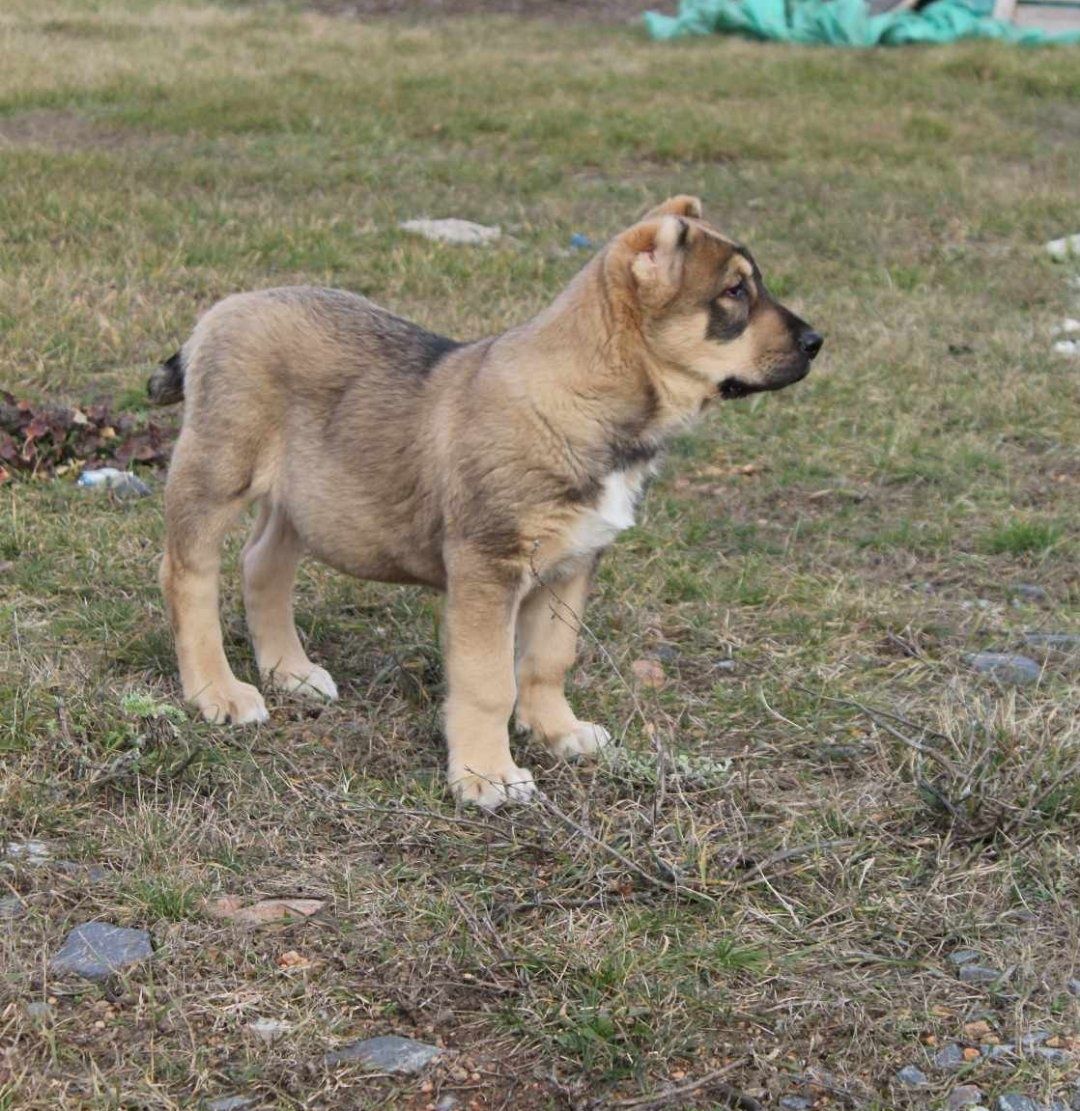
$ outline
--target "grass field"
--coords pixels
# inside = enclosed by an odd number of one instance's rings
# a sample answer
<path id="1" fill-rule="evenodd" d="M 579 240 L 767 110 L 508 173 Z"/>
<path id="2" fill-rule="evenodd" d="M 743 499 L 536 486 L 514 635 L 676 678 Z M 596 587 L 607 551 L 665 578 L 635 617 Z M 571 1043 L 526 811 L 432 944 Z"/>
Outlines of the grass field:
<path id="1" fill-rule="evenodd" d="M 752 247 L 774 289 L 828 336 L 812 377 L 787 393 L 719 406 L 675 447 L 638 520 L 604 561 L 573 686 L 578 711 L 622 736 L 619 759 L 575 770 L 524 751 L 546 795 L 537 807 L 488 817 L 455 812 L 442 783 L 436 598 L 304 568 L 298 612 L 312 655 L 338 678 L 344 699 L 323 711 L 277 699 L 269 726 L 243 732 L 202 725 L 183 713 L 155 575 L 163 530 L 159 476 L 151 498 L 123 502 L 77 489 L 70 475 L 0 485 L 0 839 L 45 841 L 51 860 L 0 862 L 0 897 L 19 894 L 25 914 L 0 923 L 0 1109 L 185 1108 L 235 1093 L 275 1108 L 431 1107 L 449 1094 L 470 1108 L 741 1107 L 940 1108 L 957 1082 L 1069 1105 L 1080 1070 L 1080 1000 L 1067 989 L 1080 961 L 1080 663 L 1051 650 L 1038 685 L 1013 689 L 971 671 L 966 653 L 1022 648 L 1025 631 L 1076 632 L 1080 585 L 1080 366 L 1051 352 L 1050 332 L 1077 296 L 1040 244 L 1080 228 L 1080 66 L 1075 53 L 980 46 L 878 53 L 791 50 L 718 40 L 655 46 L 633 27 L 490 19 L 370 23 L 270 6 L 7 0 L 0 13 L 0 384 L 21 397 L 141 408 L 146 374 L 214 300 L 234 290 L 303 281 L 347 286 L 452 336 L 479 336 L 532 314 L 582 265 L 569 235 L 607 236 L 668 193 L 700 193 L 715 221 Z M 46 965 L 72 925 L 95 918 L 152 931 L 153 961 L 104 986 L 54 981 Z M 405 1080 L 322 1064 L 323 1053 L 351 1039 L 385 1032 L 441 1042 L 454 1052 L 429 1075 Z M 324 899 L 315 919 L 255 931 L 221 923 L 206 908 L 225 895 Z M 489 250 L 436 246 L 397 231 L 400 219 L 452 215 L 501 225 L 511 236 Z M 1051 1061 L 1028 1048 L 946 1074 L 930 1060 L 942 1046 L 1018 1041 L 1039 1030 L 1063 1050 Z M 234 576 L 237 541 L 229 559 L 225 615 L 228 650 L 241 677 L 252 672 Z M 968 947 L 1002 975 L 993 984 L 962 983 L 948 955 Z M 907 1092 L 892 1078 L 907 1063 L 925 1069 L 930 1087 Z M 658 660 L 664 685 L 641 687 L 631 664 Z M 251 1034 L 257 1019 L 287 1024 L 271 1043 Z"/>

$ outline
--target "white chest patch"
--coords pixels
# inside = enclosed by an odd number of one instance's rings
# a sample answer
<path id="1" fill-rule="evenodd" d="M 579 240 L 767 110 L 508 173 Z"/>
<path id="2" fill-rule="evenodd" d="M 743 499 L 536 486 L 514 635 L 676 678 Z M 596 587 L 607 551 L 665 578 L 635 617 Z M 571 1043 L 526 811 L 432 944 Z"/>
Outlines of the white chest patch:
<path id="1" fill-rule="evenodd" d="M 644 478 L 643 471 L 629 472 L 615 472 L 605 479 L 601 494 L 595 506 L 584 510 L 573 532 L 572 544 L 576 552 L 586 554 L 608 546 L 620 532 L 634 525 L 636 508 Z"/>

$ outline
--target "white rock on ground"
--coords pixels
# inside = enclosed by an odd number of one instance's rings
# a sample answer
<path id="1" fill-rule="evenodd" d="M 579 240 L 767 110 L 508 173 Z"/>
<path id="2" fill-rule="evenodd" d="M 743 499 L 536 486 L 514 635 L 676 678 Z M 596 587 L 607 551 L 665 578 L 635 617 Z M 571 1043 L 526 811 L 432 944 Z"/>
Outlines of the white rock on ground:
<path id="1" fill-rule="evenodd" d="M 488 245 L 501 237 L 501 228 L 494 226 L 487 226 L 456 218 L 444 219 L 415 219 L 402 222 L 399 226 L 402 230 L 419 235 L 430 240 L 463 245 Z"/>
<path id="2" fill-rule="evenodd" d="M 6 847 L 6 854 L 11 859 L 28 866 L 37 866 L 47 863 L 51 858 L 51 852 L 47 844 L 41 841 L 31 840 L 23 842 L 9 842 Z"/>
<path id="3" fill-rule="evenodd" d="M 292 1027 L 290 1023 L 271 1019 L 257 1019 L 247 1024 L 248 1031 L 269 1045 L 291 1031 Z"/>
<path id="4" fill-rule="evenodd" d="M 1071 235 L 1047 242 L 1044 247 L 1048 254 L 1056 261 L 1064 261 L 1071 256 L 1080 257 L 1080 233 Z"/>
<path id="5" fill-rule="evenodd" d="M 1063 339 L 1053 343 L 1052 348 L 1055 353 L 1062 355 L 1073 357 L 1080 356 L 1080 341 L 1067 339 Z"/>

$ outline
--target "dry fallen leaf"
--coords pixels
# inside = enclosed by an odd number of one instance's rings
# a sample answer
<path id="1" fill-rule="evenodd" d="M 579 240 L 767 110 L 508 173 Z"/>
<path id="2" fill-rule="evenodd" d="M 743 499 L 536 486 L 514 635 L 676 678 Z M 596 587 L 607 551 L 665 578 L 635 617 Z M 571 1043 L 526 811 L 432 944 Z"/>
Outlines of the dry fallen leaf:
<path id="1" fill-rule="evenodd" d="M 309 958 L 304 956 L 296 950 L 289 950 L 279 956 L 276 963 L 279 968 L 286 969 L 304 969 L 312 967 L 313 961 Z"/>
<path id="2" fill-rule="evenodd" d="M 661 664 L 655 660 L 642 658 L 634 661 L 631 666 L 631 670 L 637 680 L 642 686 L 653 689 L 660 689 L 666 684 L 666 677 Z"/>
<path id="3" fill-rule="evenodd" d="M 224 896 L 210 903 L 208 910 L 215 917 L 222 918 L 242 925 L 255 926 L 295 918 L 307 918 L 318 912 L 325 904 L 324 900 L 298 898 L 283 898 L 265 899 L 250 905 L 244 905 L 244 900 L 238 896 Z"/>

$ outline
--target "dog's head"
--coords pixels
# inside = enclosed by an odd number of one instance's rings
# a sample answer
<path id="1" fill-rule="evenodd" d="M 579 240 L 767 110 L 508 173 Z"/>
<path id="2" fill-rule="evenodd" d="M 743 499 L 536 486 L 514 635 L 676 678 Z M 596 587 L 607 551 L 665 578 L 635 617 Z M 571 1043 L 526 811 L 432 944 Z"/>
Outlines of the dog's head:
<path id="1" fill-rule="evenodd" d="M 759 269 L 749 251 L 728 239 L 702 218 L 701 201 L 681 195 L 666 202 L 617 239 L 613 262 L 624 269 L 629 295 L 636 304 L 636 316 L 648 350 L 661 366 L 702 379 L 722 398 L 736 398 L 760 391 L 780 389 L 805 377 L 823 342 L 823 337 L 769 294 Z"/>

